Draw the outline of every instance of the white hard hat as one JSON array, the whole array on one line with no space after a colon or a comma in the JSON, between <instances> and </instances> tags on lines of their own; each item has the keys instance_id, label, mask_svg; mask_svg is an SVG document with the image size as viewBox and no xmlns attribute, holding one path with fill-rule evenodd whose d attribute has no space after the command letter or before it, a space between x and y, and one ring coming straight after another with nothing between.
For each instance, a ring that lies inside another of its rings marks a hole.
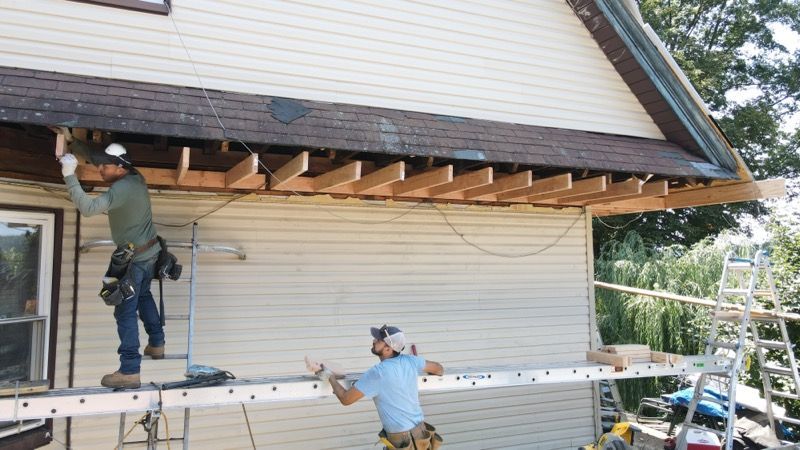
<instances>
[{"instance_id":1,"label":"white hard hat","mask_svg":"<svg viewBox=\"0 0 800 450\"><path fill-rule=\"evenodd\" d=\"M101 156L97 159L101 162L99 163L114 164L127 168L131 168L133 166L128 157L124 145L113 143L106 147L104 152L105 156Z\"/></svg>"}]
</instances>

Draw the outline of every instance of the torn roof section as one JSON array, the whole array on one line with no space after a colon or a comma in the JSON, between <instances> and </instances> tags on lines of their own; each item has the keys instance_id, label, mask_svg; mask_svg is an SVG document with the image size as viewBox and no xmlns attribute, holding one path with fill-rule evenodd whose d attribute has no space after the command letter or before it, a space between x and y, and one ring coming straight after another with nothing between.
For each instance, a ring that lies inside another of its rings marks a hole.
<instances>
[{"instance_id":1,"label":"torn roof section","mask_svg":"<svg viewBox=\"0 0 800 450\"><path fill-rule=\"evenodd\" d=\"M716 179L735 179L737 174L718 166L672 142L650 139L438 115L361 106L286 99L260 95L207 91L213 110L201 89L72 75L24 69L0 68L0 120L22 124L55 125L137 134L224 141L238 141L275 146L331 149L401 156L429 157L490 163L509 163L557 168ZM215 109L225 128L220 127L214 113Z\"/></svg>"},{"instance_id":2,"label":"torn roof section","mask_svg":"<svg viewBox=\"0 0 800 450\"><path fill-rule=\"evenodd\" d=\"M751 179L751 175L739 156L730 146L723 133L710 116L703 102L658 38L649 26L643 24L636 5L631 0L567 0L612 64L667 139L694 153L702 155L710 164L739 174L742 178Z\"/></svg>"}]
</instances>

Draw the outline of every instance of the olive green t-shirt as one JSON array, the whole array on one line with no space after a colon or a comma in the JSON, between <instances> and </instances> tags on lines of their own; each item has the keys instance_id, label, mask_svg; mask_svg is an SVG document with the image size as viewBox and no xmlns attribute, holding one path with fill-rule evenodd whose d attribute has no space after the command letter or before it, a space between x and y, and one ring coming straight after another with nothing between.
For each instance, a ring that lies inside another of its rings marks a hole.
<instances>
[{"instance_id":1,"label":"olive green t-shirt","mask_svg":"<svg viewBox=\"0 0 800 450\"><path fill-rule=\"evenodd\" d=\"M146 183L141 174L133 170L126 175L112 184L109 190L97 196L89 196L83 190L76 176L72 175L65 177L69 195L81 214L88 217L100 214L107 213L111 230L112 239L117 246L125 246L129 243L134 244L135 248L140 247L156 237L157 232L152 222L152 214L151 205ZM149 259L157 255L161 247L157 243L147 250L135 256L133 261L140 261Z\"/></svg>"}]
</instances>

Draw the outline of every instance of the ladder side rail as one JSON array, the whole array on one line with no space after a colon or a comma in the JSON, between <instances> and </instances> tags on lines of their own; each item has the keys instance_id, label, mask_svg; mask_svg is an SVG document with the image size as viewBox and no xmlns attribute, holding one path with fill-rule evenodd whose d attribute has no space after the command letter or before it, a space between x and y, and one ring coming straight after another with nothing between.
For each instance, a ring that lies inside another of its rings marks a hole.
<instances>
[{"instance_id":1,"label":"ladder side rail","mask_svg":"<svg viewBox=\"0 0 800 450\"><path fill-rule=\"evenodd\" d=\"M772 430L776 430L774 417L775 417L774 411L772 405L772 382L769 373L763 370L766 364L766 360L765 349L757 344L760 340L760 334L756 322L751 322L750 326L753 339L756 344L755 347L762 378L763 388L763 393L766 404L766 411L769 423Z\"/></svg>"},{"instance_id":2,"label":"ladder side rail","mask_svg":"<svg viewBox=\"0 0 800 450\"><path fill-rule=\"evenodd\" d=\"M719 322L717 312L721 311L724 297L724 291L728 285L729 267L729 262L733 252L729 252L724 259L723 271L718 289L717 300L712 316L709 336L706 341L705 355L709 356L713 355L714 347L713 343L716 341ZM679 441L682 436L685 440L686 424L691 424L699 402L703 399L706 382L706 374L701 374L696 383L693 397L688 406L686 415L684 419L684 426L679 436Z\"/></svg>"},{"instance_id":3,"label":"ladder side rail","mask_svg":"<svg viewBox=\"0 0 800 450\"><path fill-rule=\"evenodd\" d=\"M800 373L798 370L797 360L794 353L794 346L791 341L786 324L786 320L782 317L778 316L777 322L782 336L783 342L787 344L787 351L790 367L795 385L795 393L800 395ZM784 312L778 293L774 277L771 268L771 264L767 264L765 269L775 309L775 312L779 314Z\"/></svg>"},{"instance_id":4,"label":"ladder side rail","mask_svg":"<svg viewBox=\"0 0 800 450\"><path fill-rule=\"evenodd\" d=\"M725 439L725 443L726 450L732 449L736 402L736 387L738 383L738 373L743 363L744 351L744 344L747 337L747 332L750 322L750 316L753 300L753 294L757 284L761 260L763 253L758 251L751 267L751 274L745 299L745 306L742 320L740 324L738 338L738 345L735 358L731 370L731 374L730 383L728 391L728 409Z\"/></svg>"}]
</instances>

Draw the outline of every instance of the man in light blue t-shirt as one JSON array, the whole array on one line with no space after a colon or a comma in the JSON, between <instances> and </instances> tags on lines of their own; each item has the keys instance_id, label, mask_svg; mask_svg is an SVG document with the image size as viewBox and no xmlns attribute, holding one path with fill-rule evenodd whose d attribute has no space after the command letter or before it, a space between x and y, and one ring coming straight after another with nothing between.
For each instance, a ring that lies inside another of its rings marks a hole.
<instances>
[{"instance_id":1,"label":"man in light blue t-shirt","mask_svg":"<svg viewBox=\"0 0 800 450\"><path fill-rule=\"evenodd\" d=\"M368 370L349 389L345 389L331 374L330 370L324 368L319 373L320 378L329 380L334 393L343 405L349 405L364 397L373 399L383 427L381 436L396 449L407 449L426 450L430 448L438 448L441 443L441 437L435 434L432 426L424 423L424 416L419 402L418 385L418 377L421 371L434 375L442 375L444 370L441 364L417 356L400 354L405 346L405 337L402 331L395 327L385 325L380 328L371 327L373 341L371 352L379 358L380 362Z\"/></svg>"}]
</instances>

